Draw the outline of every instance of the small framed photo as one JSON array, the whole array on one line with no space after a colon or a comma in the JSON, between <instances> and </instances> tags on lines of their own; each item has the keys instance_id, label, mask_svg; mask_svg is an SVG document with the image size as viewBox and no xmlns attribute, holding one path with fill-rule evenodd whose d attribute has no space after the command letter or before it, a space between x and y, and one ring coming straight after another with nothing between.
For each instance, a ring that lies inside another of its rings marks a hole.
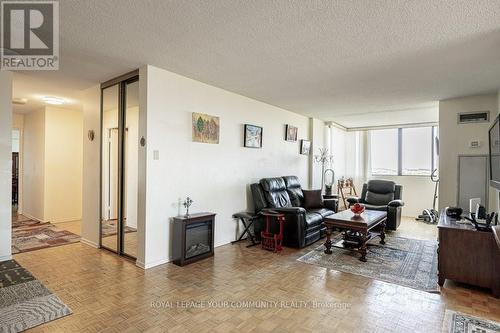
<instances>
[{"instance_id":1,"label":"small framed photo","mask_svg":"<svg viewBox=\"0 0 500 333\"><path fill-rule=\"evenodd\" d=\"M300 150L300 154L305 155L309 155L310 153L311 146L311 142L308 140L301 140Z\"/></svg>"},{"instance_id":2,"label":"small framed photo","mask_svg":"<svg viewBox=\"0 0 500 333\"><path fill-rule=\"evenodd\" d=\"M298 128L294 126L286 124L286 132L285 139L286 141L295 142L297 141L298 133Z\"/></svg>"},{"instance_id":3,"label":"small framed photo","mask_svg":"<svg viewBox=\"0 0 500 333\"><path fill-rule=\"evenodd\" d=\"M263 128L258 126L248 124L244 124L244 147L253 148L262 148Z\"/></svg>"}]
</instances>

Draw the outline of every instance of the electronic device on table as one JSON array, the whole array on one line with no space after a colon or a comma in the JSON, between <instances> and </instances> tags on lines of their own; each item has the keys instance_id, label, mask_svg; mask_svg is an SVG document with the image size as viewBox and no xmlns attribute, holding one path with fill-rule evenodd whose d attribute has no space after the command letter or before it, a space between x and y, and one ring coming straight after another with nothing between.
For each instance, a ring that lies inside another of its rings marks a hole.
<instances>
[{"instance_id":1,"label":"electronic device on table","mask_svg":"<svg viewBox=\"0 0 500 333\"><path fill-rule=\"evenodd\" d=\"M476 230L481 231L492 231L492 225L498 225L498 213L494 212L487 214L484 206L478 204L476 208L476 213L470 213L470 217L464 216L463 218L471 222L474 226Z\"/></svg>"}]
</instances>

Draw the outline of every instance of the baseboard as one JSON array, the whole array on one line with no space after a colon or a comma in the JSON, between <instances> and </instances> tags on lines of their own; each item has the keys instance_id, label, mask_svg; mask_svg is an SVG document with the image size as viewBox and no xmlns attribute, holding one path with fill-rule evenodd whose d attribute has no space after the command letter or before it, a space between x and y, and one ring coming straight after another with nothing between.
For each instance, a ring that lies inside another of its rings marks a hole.
<instances>
[{"instance_id":1,"label":"baseboard","mask_svg":"<svg viewBox=\"0 0 500 333\"><path fill-rule=\"evenodd\" d=\"M158 261L145 264L146 263L140 262L138 259L136 262L136 266L146 270L169 262L171 261L167 258L168 259L163 259Z\"/></svg>"},{"instance_id":2,"label":"baseboard","mask_svg":"<svg viewBox=\"0 0 500 333\"><path fill-rule=\"evenodd\" d=\"M99 248L99 245L96 243L84 238L81 238L80 241L82 243L95 248Z\"/></svg>"},{"instance_id":3,"label":"baseboard","mask_svg":"<svg viewBox=\"0 0 500 333\"><path fill-rule=\"evenodd\" d=\"M12 259L12 255L8 255L6 256L1 256L0 258L0 262L7 261Z\"/></svg>"},{"instance_id":4,"label":"baseboard","mask_svg":"<svg viewBox=\"0 0 500 333\"><path fill-rule=\"evenodd\" d=\"M50 220L50 222L55 224L60 223L73 222L78 221L82 221L82 218L80 217L68 217L70 218L66 218L54 220Z\"/></svg>"},{"instance_id":5,"label":"baseboard","mask_svg":"<svg viewBox=\"0 0 500 333\"><path fill-rule=\"evenodd\" d=\"M27 213L23 213L22 215L32 220L37 221L42 223L46 223L50 221L45 221L35 217Z\"/></svg>"}]
</instances>

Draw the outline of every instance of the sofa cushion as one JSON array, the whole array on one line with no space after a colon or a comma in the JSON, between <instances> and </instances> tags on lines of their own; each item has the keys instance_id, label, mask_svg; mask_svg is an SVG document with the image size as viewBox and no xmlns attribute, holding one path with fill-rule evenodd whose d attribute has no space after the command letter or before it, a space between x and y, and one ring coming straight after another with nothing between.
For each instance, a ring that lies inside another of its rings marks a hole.
<instances>
[{"instance_id":1,"label":"sofa cushion","mask_svg":"<svg viewBox=\"0 0 500 333\"><path fill-rule=\"evenodd\" d=\"M292 206L297 207L301 207L304 199L303 192L298 177L294 176L284 176L283 179L285 183L286 188L291 200Z\"/></svg>"},{"instance_id":2,"label":"sofa cushion","mask_svg":"<svg viewBox=\"0 0 500 333\"><path fill-rule=\"evenodd\" d=\"M260 184L256 183L255 184L251 184L250 187L254 204L254 208L256 213L260 212L263 209L267 207L267 202L265 196L265 195Z\"/></svg>"},{"instance_id":3,"label":"sofa cushion","mask_svg":"<svg viewBox=\"0 0 500 333\"><path fill-rule=\"evenodd\" d=\"M395 182L387 180L381 180L374 179L376 180L372 180L368 181L367 186L367 191L369 192L373 192L381 194L394 193L396 185Z\"/></svg>"},{"instance_id":4,"label":"sofa cushion","mask_svg":"<svg viewBox=\"0 0 500 333\"><path fill-rule=\"evenodd\" d=\"M323 202L321 190L303 190L304 198L303 207L306 209L319 208L323 208Z\"/></svg>"},{"instance_id":5,"label":"sofa cushion","mask_svg":"<svg viewBox=\"0 0 500 333\"><path fill-rule=\"evenodd\" d=\"M323 218L327 217L334 214L335 212L329 209L323 208L316 208L312 209L309 209L308 212L320 214Z\"/></svg>"},{"instance_id":6,"label":"sofa cushion","mask_svg":"<svg viewBox=\"0 0 500 333\"><path fill-rule=\"evenodd\" d=\"M260 183L263 189L265 197L269 205L269 207L274 208L290 207L292 206L290 198L286 188L284 180L280 176L275 178L269 178L261 179Z\"/></svg>"},{"instance_id":7,"label":"sofa cushion","mask_svg":"<svg viewBox=\"0 0 500 333\"><path fill-rule=\"evenodd\" d=\"M323 218L320 214L311 212L307 212L305 216L306 218L306 220L307 228L322 224Z\"/></svg>"},{"instance_id":8,"label":"sofa cushion","mask_svg":"<svg viewBox=\"0 0 500 333\"><path fill-rule=\"evenodd\" d=\"M394 192L386 193L379 193L368 191L367 192L364 201L369 204L374 205L387 205L390 201L394 200Z\"/></svg>"}]
</instances>

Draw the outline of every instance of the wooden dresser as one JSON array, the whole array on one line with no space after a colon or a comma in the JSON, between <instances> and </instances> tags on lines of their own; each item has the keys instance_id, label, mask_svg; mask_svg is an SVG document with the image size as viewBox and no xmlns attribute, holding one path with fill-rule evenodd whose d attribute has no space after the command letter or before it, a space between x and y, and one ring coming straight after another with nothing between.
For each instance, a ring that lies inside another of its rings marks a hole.
<instances>
[{"instance_id":1,"label":"wooden dresser","mask_svg":"<svg viewBox=\"0 0 500 333\"><path fill-rule=\"evenodd\" d=\"M442 287L446 279L490 289L495 297L500 297L500 250L495 240L492 232L486 232L476 231L474 227L470 224L457 223L456 220L449 217L442 210L438 226L439 234L438 263L439 276L438 283Z\"/></svg>"}]
</instances>

